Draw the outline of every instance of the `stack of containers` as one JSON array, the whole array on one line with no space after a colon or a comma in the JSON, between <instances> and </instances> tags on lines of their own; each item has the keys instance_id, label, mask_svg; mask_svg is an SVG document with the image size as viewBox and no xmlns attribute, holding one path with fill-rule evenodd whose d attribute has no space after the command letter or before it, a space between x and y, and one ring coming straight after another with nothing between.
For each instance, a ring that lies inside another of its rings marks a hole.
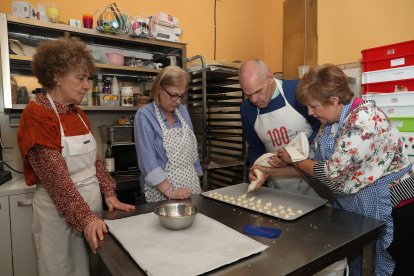
<instances>
[{"instance_id":1,"label":"stack of containers","mask_svg":"<svg viewBox=\"0 0 414 276\"><path fill-rule=\"evenodd\" d=\"M362 97L368 100L375 100L376 104L381 107L401 133L402 138L405 144L405 148L412 162L414 162L414 40L367 49L362 51L362 74L361 81L362 85L361 90Z\"/></svg>"},{"instance_id":2,"label":"stack of containers","mask_svg":"<svg viewBox=\"0 0 414 276\"><path fill-rule=\"evenodd\" d=\"M362 94L373 93L389 93L401 91L414 91L414 40L362 50Z\"/></svg>"}]
</instances>

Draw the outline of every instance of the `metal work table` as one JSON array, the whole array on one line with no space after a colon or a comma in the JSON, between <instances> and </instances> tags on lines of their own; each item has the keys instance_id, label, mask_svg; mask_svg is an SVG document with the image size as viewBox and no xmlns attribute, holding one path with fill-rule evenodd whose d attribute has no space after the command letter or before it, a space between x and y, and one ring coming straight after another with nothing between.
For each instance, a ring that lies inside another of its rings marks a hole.
<instances>
[{"instance_id":1,"label":"metal work table","mask_svg":"<svg viewBox=\"0 0 414 276\"><path fill-rule=\"evenodd\" d=\"M221 275L310 275L339 260L349 253L358 250L363 250L363 275L372 275L372 261L374 242L384 229L385 223L348 212L340 211L327 206L322 207L294 221L285 221L274 218L210 199L196 194L191 200L200 208L200 212L240 232L245 224L254 224L262 226L275 227L282 229L281 235L275 239L269 239L257 237L252 238L270 247L261 253L243 259L210 272L209 274ZM107 235L101 244L98 253L99 257L100 269L105 268L113 275L146 275L112 235ZM106 219L115 219L152 212L154 208L165 202L138 204L134 212L126 213L118 211L106 214ZM99 272L92 270L92 275ZM98 274L102 275L102 270Z\"/></svg>"}]
</instances>

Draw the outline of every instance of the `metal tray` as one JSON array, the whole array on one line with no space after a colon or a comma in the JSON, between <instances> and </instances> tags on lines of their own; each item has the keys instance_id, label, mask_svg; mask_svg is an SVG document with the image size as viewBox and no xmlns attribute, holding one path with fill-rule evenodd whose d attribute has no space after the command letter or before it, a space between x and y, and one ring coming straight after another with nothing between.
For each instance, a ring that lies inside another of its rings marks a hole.
<instances>
[{"instance_id":1,"label":"metal tray","mask_svg":"<svg viewBox=\"0 0 414 276\"><path fill-rule=\"evenodd\" d=\"M246 183L243 183L209 191L201 193L203 196L227 203L236 206L258 212L267 215L281 219L291 221L296 219L322 206L329 201L321 198L302 195L281 190L264 187L250 193L243 199L243 196L247 190L248 184Z\"/></svg>"}]
</instances>

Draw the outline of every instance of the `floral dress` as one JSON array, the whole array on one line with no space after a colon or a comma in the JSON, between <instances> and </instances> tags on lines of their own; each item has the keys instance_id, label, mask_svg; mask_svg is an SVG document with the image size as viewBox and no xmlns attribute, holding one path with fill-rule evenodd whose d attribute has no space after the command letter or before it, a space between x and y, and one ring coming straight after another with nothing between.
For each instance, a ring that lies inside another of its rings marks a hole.
<instances>
[{"instance_id":1,"label":"floral dress","mask_svg":"<svg viewBox=\"0 0 414 276\"><path fill-rule=\"evenodd\" d=\"M368 101L353 107L352 102L343 108L339 122L325 125L321 128L314 142L315 160L320 161L315 165L316 169L323 168L323 173L331 189L335 194L334 207L353 212L369 217L386 221L386 233L376 241L375 269L375 275L391 275L395 264L386 250L392 241L393 227L391 214L393 205L392 205L389 186L395 184L410 171L412 165L404 151L403 143L397 130L391 123L382 110L376 107L374 102ZM348 256L351 275L361 275L361 256ZM319 178L316 172L315 176Z\"/></svg>"}]
</instances>

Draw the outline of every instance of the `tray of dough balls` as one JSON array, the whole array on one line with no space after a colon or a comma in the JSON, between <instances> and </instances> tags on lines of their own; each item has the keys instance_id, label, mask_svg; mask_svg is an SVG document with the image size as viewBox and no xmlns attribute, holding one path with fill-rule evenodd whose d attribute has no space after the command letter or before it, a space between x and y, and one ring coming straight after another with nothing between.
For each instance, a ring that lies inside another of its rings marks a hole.
<instances>
[{"instance_id":1,"label":"tray of dough balls","mask_svg":"<svg viewBox=\"0 0 414 276\"><path fill-rule=\"evenodd\" d=\"M203 196L257 212L285 220L294 220L322 206L328 202L327 200L320 198L293 193L277 189L262 187L258 190L246 194L248 183L242 183L234 185L201 193Z\"/></svg>"}]
</instances>

